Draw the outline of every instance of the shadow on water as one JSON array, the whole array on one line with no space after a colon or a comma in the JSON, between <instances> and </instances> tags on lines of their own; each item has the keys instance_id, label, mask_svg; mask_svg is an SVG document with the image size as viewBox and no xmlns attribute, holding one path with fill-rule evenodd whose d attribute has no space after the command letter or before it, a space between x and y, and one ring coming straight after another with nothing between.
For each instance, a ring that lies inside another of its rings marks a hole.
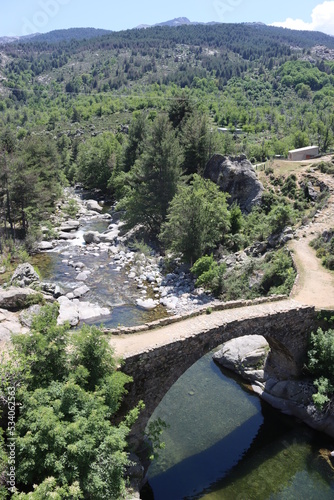
<instances>
[{"instance_id":1,"label":"shadow on water","mask_svg":"<svg viewBox=\"0 0 334 500\"><path fill-rule=\"evenodd\" d=\"M152 464L148 472L149 483L142 489L141 498L145 500L193 500L197 499L214 500L280 500L305 498L306 499L334 499L334 472L319 455L320 448L331 446L329 437L314 432L303 424L274 410L267 404L258 400L257 412L242 422L239 413L242 409L235 411L233 400L242 391L244 400L245 414L249 412L247 405L255 396L239 383L236 388L236 376L232 375L228 371L222 370L221 379L214 374L216 369L208 359L191 368L194 380L204 376L212 383L212 393L219 383L223 383L226 390L223 414L217 413L216 419L225 417L229 421L229 406L235 414L235 425L233 430L209 447L180 460L176 456L176 464L170 459L158 458L157 463ZM173 446L179 438L178 426L182 426L182 432L187 433L183 422L177 421L178 415L169 422L168 409L166 423L172 423L171 436L166 436L166 446ZM200 414L187 413L194 419L198 422L203 418L206 427L217 425L215 420L211 415L209 423L206 415L210 412L207 401L204 399ZM163 419L168 405L168 401L163 411L157 411L156 415ZM181 378L176 384L189 383ZM208 365L212 371L212 376L208 378ZM184 409L187 412L187 402L183 400ZM203 441L203 435L198 439ZM174 432L178 437L173 436Z\"/></svg>"}]
</instances>

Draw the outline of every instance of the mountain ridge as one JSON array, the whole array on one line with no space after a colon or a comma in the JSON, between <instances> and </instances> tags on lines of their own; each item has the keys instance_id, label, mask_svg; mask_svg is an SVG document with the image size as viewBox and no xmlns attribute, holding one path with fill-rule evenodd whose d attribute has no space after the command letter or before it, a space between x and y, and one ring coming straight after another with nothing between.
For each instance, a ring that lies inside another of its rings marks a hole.
<instances>
[{"instance_id":1,"label":"mountain ridge","mask_svg":"<svg viewBox=\"0 0 334 500\"><path fill-rule=\"evenodd\" d=\"M206 23L203 22L191 21L186 17L179 17L163 22L157 23L152 25L146 24L141 24L135 27L134 29L146 29L146 28L163 26L176 27L186 25L200 25L198 24L206 25L221 24L219 23L214 21Z\"/></svg>"}]
</instances>

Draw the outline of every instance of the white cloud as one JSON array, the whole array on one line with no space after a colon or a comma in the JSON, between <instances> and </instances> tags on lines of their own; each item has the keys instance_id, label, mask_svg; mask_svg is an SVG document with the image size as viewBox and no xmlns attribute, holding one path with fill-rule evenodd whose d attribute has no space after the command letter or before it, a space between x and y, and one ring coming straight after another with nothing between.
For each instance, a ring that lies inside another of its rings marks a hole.
<instances>
[{"instance_id":1,"label":"white cloud","mask_svg":"<svg viewBox=\"0 0 334 500\"><path fill-rule=\"evenodd\" d=\"M312 21L308 23L300 19L296 19L288 18L282 22L275 22L270 25L274 26L283 27L291 29L300 30L321 31L330 35L334 35L334 1L326 1L321 4L317 5L313 10L311 16Z\"/></svg>"}]
</instances>

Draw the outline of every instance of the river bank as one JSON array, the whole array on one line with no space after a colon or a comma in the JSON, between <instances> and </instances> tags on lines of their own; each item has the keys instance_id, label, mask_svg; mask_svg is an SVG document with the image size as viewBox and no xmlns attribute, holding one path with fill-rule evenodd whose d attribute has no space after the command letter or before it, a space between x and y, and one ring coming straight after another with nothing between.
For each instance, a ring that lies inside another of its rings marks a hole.
<instances>
[{"instance_id":1,"label":"river bank","mask_svg":"<svg viewBox=\"0 0 334 500\"><path fill-rule=\"evenodd\" d=\"M213 358L219 365L231 370L249 383L251 390L274 408L287 415L292 416L302 421L313 429L326 434L334 439L334 416L331 410L322 411L318 410L313 401L312 396L317 392L312 379L304 377L297 380L279 380L268 376L266 372L266 363L270 347L264 337L258 336L247 336L239 339L234 339L222 345L219 351L214 354Z\"/></svg>"}]
</instances>

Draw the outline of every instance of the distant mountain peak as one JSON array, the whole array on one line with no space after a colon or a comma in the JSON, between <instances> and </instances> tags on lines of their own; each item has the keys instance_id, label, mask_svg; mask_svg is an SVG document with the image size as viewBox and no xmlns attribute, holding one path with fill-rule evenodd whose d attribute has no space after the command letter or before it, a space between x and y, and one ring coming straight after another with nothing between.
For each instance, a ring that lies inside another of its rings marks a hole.
<instances>
[{"instance_id":1,"label":"distant mountain peak","mask_svg":"<svg viewBox=\"0 0 334 500\"><path fill-rule=\"evenodd\" d=\"M152 27L162 26L166 26L175 27L183 25L197 24L198 23L193 23L186 17L178 17L168 21L159 23L152 25L142 24L136 27L135 29L140 29Z\"/></svg>"},{"instance_id":2,"label":"distant mountain peak","mask_svg":"<svg viewBox=\"0 0 334 500\"><path fill-rule=\"evenodd\" d=\"M172 20L156 24L156 26L166 26L164 25L171 26L177 26L187 24L192 24L190 20L188 18L184 17L178 17L180 18L175 18Z\"/></svg>"}]
</instances>

